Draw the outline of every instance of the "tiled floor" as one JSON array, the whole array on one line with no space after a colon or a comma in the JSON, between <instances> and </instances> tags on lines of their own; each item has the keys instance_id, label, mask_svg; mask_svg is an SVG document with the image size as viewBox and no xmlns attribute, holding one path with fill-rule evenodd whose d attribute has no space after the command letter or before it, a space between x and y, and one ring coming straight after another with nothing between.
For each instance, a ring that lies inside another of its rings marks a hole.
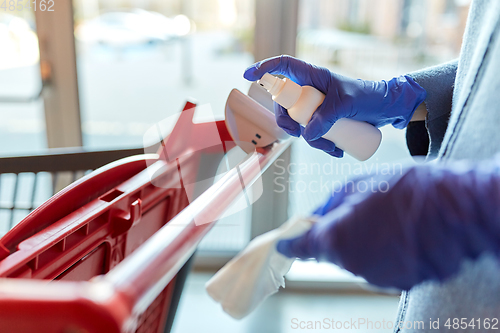
<instances>
[{"instance_id":1,"label":"tiled floor","mask_svg":"<svg viewBox=\"0 0 500 333\"><path fill-rule=\"evenodd\" d=\"M179 307L173 329L173 333L270 333L315 332L331 331L325 323L332 320L345 322L353 320L358 325L354 328L336 329L335 332L391 332L390 326L396 315L398 297L394 296L360 294L309 293L286 290L282 290L265 301L257 310L247 317L241 320L235 320L228 316L205 292L204 285L212 275L208 273L192 273L188 279ZM374 325L385 322L386 329L377 329L359 325L359 318L364 318L367 322L372 321ZM316 329L300 329L298 325L307 326L308 321L320 321L321 325L316 322Z\"/></svg>"}]
</instances>

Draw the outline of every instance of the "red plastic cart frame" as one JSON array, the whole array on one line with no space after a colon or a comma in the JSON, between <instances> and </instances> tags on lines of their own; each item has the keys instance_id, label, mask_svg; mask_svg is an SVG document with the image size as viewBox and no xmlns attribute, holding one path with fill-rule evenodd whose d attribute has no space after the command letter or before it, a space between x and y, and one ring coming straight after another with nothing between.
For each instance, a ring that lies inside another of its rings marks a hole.
<instances>
[{"instance_id":1,"label":"red plastic cart frame","mask_svg":"<svg viewBox=\"0 0 500 333\"><path fill-rule=\"evenodd\" d=\"M261 175L289 145L289 141L281 142L250 155L189 204L187 198L192 189L185 185L195 183L202 153L222 153L235 146L223 121L194 124L192 120L195 105L188 102L173 130L163 143L158 154L141 155L120 160L97 170L61 191L34 211L0 240L0 290L0 332L157 332L162 331L169 299L173 290L175 276L195 251L198 244L221 216ZM204 148L207 140L219 141L220 145Z\"/></svg>"}]
</instances>

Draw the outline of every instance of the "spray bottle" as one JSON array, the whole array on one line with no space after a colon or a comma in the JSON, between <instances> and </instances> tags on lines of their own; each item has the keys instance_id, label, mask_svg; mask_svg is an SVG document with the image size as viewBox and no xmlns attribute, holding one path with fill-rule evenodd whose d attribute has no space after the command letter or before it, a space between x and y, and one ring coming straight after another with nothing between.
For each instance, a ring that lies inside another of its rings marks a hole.
<instances>
[{"instance_id":1,"label":"spray bottle","mask_svg":"<svg viewBox=\"0 0 500 333\"><path fill-rule=\"evenodd\" d=\"M311 86L301 86L286 78L282 79L267 73L257 82L271 94L274 101L287 109L289 116L300 124L304 126L309 122L311 117L315 111L323 102L325 95ZM337 120L331 128L323 137L328 140L334 142L337 147L343 150L348 154L361 161L367 160L375 153L379 146L381 141L381 133L379 129L368 123L347 118L342 118Z\"/></svg>"}]
</instances>

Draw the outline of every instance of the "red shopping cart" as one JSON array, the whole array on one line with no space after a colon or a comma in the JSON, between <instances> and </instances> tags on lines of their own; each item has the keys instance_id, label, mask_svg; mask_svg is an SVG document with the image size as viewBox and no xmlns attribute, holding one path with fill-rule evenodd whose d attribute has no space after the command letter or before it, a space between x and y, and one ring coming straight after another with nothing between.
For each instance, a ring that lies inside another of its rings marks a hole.
<instances>
[{"instance_id":1,"label":"red shopping cart","mask_svg":"<svg viewBox=\"0 0 500 333\"><path fill-rule=\"evenodd\" d=\"M204 123L192 123L195 104L187 103L170 135L163 140L158 154L137 155L118 160L96 170L60 191L36 209L0 239L0 320L0 332L169 332L189 264L197 245L212 227L214 223L285 149L289 143L275 143L272 147L260 149L225 174L191 203L202 156L206 154L222 154L235 145L223 121Z\"/></svg>"}]
</instances>

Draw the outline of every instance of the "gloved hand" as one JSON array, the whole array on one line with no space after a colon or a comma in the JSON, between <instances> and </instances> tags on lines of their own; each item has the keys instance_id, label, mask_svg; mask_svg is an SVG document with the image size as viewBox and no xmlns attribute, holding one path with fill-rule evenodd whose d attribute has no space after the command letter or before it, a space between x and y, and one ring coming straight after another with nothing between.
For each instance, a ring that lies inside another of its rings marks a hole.
<instances>
[{"instance_id":1,"label":"gloved hand","mask_svg":"<svg viewBox=\"0 0 500 333\"><path fill-rule=\"evenodd\" d=\"M277 250L288 257L309 258L330 261L364 278L372 284L383 287L394 287L407 290L425 280L442 281L457 273L463 260L467 258L474 260L482 253L488 251L496 255L500 254L500 167L500 159L474 165L459 163L445 166L431 165L421 165L410 168L401 175L387 177L379 176L366 178L350 183L339 192L334 194L326 204L314 213L322 216L310 231L299 237L280 241L277 245Z\"/></svg>"},{"instance_id":2,"label":"gloved hand","mask_svg":"<svg viewBox=\"0 0 500 333\"><path fill-rule=\"evenodd\" d=\"M278 57L270 58L254 64L245 70L244 76L247 80L255 81L261 78L265 73L282 74L300 85L308 85L314 87L326 95L323 103L318 108L301 134L301 126L290 117L284 108L275 103L275 113L277 124L289 134L297 137L302 134L305 140L313 147L324 150L334 156L341 157L342 151L329 141L321 138L331 128L335 121L341 118L349 118L367 122L377 127L390 124L399 129L405 128L409 122L415 110L423 101L426 97L426 91L409 77L405 76L400 76L388 81L372 81L357 79L352 79L332 72L325 68L316 66L290 56L283 55Z\"/></svg>"}]
</instances>

